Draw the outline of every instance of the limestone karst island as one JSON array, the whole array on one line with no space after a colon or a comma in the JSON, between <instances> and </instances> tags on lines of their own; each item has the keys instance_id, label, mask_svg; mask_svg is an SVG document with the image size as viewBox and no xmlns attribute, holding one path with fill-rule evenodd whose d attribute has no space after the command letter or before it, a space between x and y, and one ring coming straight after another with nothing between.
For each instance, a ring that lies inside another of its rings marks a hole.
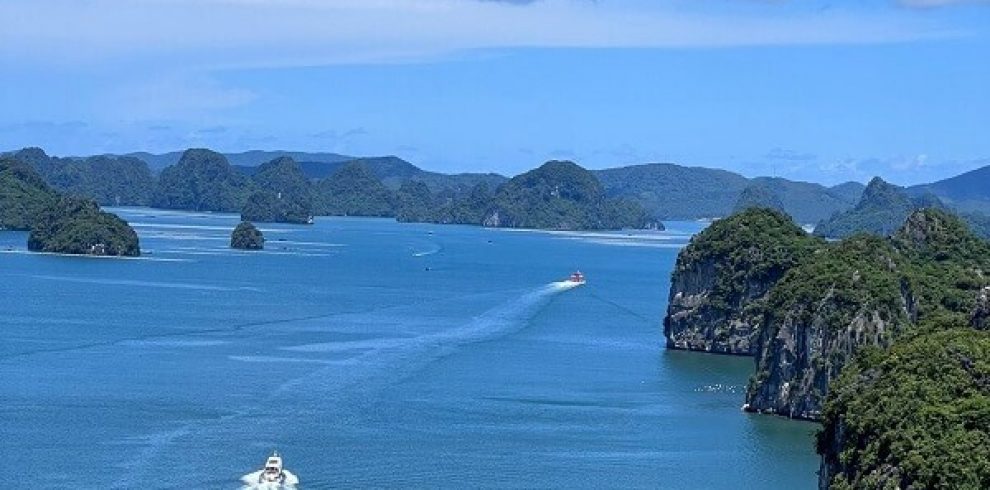
<instances>
[{"instance_id":1,"label":"limestone karst island","mask_svg":"<svg viewBox=\"0 0 990 490\"><path fill-rule=\"evenodd\" d=\"M9 486L29 488L451 489L990 490L990 3L979 0L759 1L583 0L168 0L4 0L0 10L0 333L1 450Z\"/></svg>"}]
</instances>

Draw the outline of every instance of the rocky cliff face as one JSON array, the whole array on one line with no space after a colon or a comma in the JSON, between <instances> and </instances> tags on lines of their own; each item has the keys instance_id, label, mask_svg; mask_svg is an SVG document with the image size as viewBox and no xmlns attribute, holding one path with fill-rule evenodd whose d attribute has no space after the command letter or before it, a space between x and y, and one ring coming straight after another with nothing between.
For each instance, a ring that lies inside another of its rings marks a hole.
<instances>
[{"instance_id":1,"label":"rocky cliff face","mask_svg":"<svg viewBox=\"0 0 990 490\"><path fill-rule=\"evenodd\" d=\"M680 253L673 273L667 313L663 323L668 348L741 355L754 355L757 336L763 322L762 302L770 289L804 256L821 243L809 237L785 215L774 210L754 208L717 222L701 233Z\"/></svg>"},{"instance_id":2,"label":"rocky cliff face","mask_svg":"<svg viewBox=\"0 0 990 490\"><path fill-rule=\"evenodd\" d=\"M773 282L753 282L745 285L733 308L723 307L714 293L715 285L720 272L715 260L706 260L701 262L689 264L683 269L678 269L673 278L667 313L663 324L668 348L740 355L754 355L755 335L761 321L760 315L742 311L745 306L753 304L764 296Z\"/></svg>"},{"instance_id":3,"label":"rocky cliff face","mask_svg":"<svg viewBox=\"0 0 990 490\"><path fill-rule=\"evenodd\" d=\"M816 419L820 417L823 402L830 383L856 352L867 346L888 347L897 333L905 328L916 314L915 300L902 273L899 254L887 241L879 238L862 236L831 247L794 270L770 295L766 327L759 338L756 374L747 391L745 409L753 411L777 414L793 418Z\"/></svg>"},{"instance_id":4,"label":"rocky cliff face","mask_svg":"<svg viewBox=\"0 0 990 490\"><path fill-rule=\"evenodd\" d=\"M976 304L971 315L971 325L975 328L983 330L987 330L990 329L990 287L985 287L980 293L977 298Z\"/></svg>"},{"instance_id":5,"label":"rocky cliff face","mask_svg":"<svg viewBox=\"0 0 990 490\"><path fill-rule=\"evenodd\" d=\"M782 320L774 320L758 343L757 373L747 393L745 409L800 419L817 420L821 416L823 404L829 386L852 356L866 346L885 348L891 344L895 335L907 325L906 318L910 315L907 298L903 298L902 307L890 312L880 308L862 310L846 324L836 327L828 318L841 306L835 295L829 294L810 312L791 311Z\"/></svg>"},{"instance_id":6,"label":"rocky cliff face","mask_svg":"<svg viewBox=\"0 0 990 490\"><path fill-rule=\"evenodd\" d=\"M924 210L912 214L892 239L858 236L830 246L797 267L773 288L766 301L765 325L757 342L757 370L747 391L746 406L749 410L805 419L820 419L825 397L832 382L859 351L869 348L888 349L902 331L922 325L924 329L933 329L947 321L986 329L990 306L988 280L983 271L990 270L990 247L970 233L958 218L937 210Z\"/></svg>"}]
</instances>

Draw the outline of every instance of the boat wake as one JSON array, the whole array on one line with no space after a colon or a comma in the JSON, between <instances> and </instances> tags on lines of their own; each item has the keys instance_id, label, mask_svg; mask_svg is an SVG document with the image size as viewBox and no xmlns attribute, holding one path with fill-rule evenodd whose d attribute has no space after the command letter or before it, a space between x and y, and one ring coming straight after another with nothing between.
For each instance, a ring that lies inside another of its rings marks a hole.
<instances>
[{"instance_id":1,"label":"boat wake","mask_svg":"<svg viewBox=\"0 0 990 490\"><path fill-rule=\"evenodd\" d=\"M578 282L567 280L561 281L551 283L551 287L555 289L560 291L572 289L580 286L584 284L583 282Z\"/></svg>"},{"instance_id":2,"label":"boat wake","mask_svg":"<svg viewBox=\"0 0 990 490\"><path fill-rule=\"evenodd\" d=\"M415 252L411 255L414 257L423 257L433 255L438 253L441 251L441 247L435 247L428 250L421 251Z\"/></svg>"},{"instance_id":3,"label":"boat wake","mask_svg":"<svg viewBox=\"0 0 990 490\"><path fill-rule=\"evenodd\" d=\"M341 397L339 406L346 405L345 399L357 392L363 400L370 391L379 390L413 374L432 362L450 355L465 345L493 340L520 331L526 327L530 318L534 315L557 294L581 285L570 281L561 281L547 284L525 292L502 304L488 310L459 326L441 331L410 338L396 339L371 343L364 341L306 344L283 348L283 350L314 353L353 350L361 353L344 361L333 361L327 369L336 370L342 365L361 366L344 378L329 375L322 370L286 382L275 391L280 394L292 393L295 397L304 396L307 390L302 390L300 386L322 386L312 391L320 394L321 400L329 390L335 392Z\"/></svg>"},{"instance_id":4,"label":"boat wake","mask_svg":"<svg viewBox=\"0 0 990 490\"><path fill-rule=\"evenodd\" d=\"M299 483L299 478L288 470L281 470L285 477L285 481L280 483L274 482L260 482L261 476L264 470L257 470L241 477L241 482L244 483L241 490L278 490L282 489L287 490L295 489Z\"/></svg>"}]
</instances>

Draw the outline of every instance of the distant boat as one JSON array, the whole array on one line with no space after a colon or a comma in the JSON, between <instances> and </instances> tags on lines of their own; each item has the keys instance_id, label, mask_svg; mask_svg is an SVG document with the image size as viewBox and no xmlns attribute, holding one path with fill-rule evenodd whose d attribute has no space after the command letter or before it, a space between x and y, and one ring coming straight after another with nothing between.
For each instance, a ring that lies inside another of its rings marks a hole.
<instances>
[{"instance_id":1,"label":"distant boat","mask_svg":"<svg viewBox=\"0 0 990 490\"><path fill-rule=\"evenodd\" d=\"M313 216L309 216L306 223L311 225L314 224L314 218Z\"/></svg>"},{"instance_id":2,"label":"distant boat","mask_svg":"<svg viewBox=\"0 0 990 490\"><path fill-rule=\"evenodd\" d=\"M575 271L575 272L571 274L565 282L569 283L578 284L585 284L586 279L583 273L579 271Z\"/></svg>"}]
</instances>

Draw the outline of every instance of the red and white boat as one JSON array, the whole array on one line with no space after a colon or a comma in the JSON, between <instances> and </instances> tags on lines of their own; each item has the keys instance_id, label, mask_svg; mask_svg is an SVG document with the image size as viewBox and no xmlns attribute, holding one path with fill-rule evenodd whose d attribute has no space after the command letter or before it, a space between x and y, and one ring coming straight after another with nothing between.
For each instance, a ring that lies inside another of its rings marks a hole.
<instances>
[{"instance_id":1,"label":"red and white boat","mask_svg":"<svg viewBox=\"0 0 990 490\"><path fill-rule=\"evenodd\" d=\"M579 271L575 271L575 272L571 274L565 282L569 283L578 284L584 284L586 281L585 277L583 273Z\"/></svg>"}]
</instances>

